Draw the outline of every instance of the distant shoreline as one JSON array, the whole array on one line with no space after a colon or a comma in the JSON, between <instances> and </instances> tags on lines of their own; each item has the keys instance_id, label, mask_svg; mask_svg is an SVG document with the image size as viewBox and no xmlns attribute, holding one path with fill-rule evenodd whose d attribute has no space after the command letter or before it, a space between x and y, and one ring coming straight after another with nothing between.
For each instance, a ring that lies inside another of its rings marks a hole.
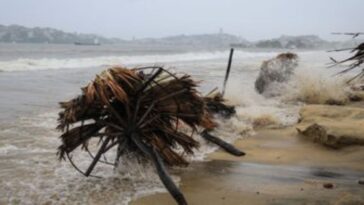
<instances>
[{"instance_id":1,"label":"distant shoreline","mask_svg":"<svg viewBox=\"0 0 364 205\"><path fill-rule=\"evenodd\" d=\"M65 32L61 30L50 28L44 28L38 27L32 28L16 25L12 25L8 26L0 25L0 42L5 43L23 43L46 44L74 44L75 42L79 42L87 44L91 44L96 41L100 44L116 44L139 45L145 45L150 46L154 45L165 46L167 45L172 46L211 47L231 47L231 45L237 45L244 48L269 48L292 49L307 49L332 48L338 45L342 46L342 44L347 45L352 44L352 41L342 42L335 42L322 39L316 35L303 35L293 36L283 35L279 37L270 39L264 39L256 41L250 41L240 36L226 33L194 34L196 35L179 35L157 38L147 38L128 40L117 38L107 38L99 35L91 34L84 34Z\"/></svg>"}]
</instances>

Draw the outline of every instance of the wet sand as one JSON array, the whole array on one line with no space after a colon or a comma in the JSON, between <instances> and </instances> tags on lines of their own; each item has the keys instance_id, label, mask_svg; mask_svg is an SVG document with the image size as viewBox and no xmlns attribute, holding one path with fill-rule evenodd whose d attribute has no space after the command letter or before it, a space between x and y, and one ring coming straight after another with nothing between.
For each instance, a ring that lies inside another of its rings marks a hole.
<instances>
[{"instance_id":1,"label":"wet sand","mask_svg":"<svg viewBox=\"0 0 364 205\"><path fill-rule=\"evenodd\" d=\"M260 204L364 204L364 185L360 185L358 181L364 178L364 146L348 147L339 151L323 147L298 137L294 126L287 128L258 130L255 135L236 141L235 145L245 151L247 155L239 158L220 151L210 154L209 161L192 163L187 170L182 170L180 174L181 178L180 187L190 205L207 204L211 205ZM176 204L168 193L161 193L141 198L131 203L132 205L165 204ZM323 188L326 183L333 184L333 188Z\"/></svg>"}]
</instances>

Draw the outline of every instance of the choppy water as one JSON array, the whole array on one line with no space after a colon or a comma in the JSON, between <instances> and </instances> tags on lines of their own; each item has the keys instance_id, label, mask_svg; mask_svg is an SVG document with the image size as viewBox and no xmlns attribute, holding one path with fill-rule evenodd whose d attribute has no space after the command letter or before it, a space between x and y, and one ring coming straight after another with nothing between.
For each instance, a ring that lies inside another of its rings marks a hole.
<instances>
[{"instance_id":1,"label":"choppy water","mask_svg":"<svg viewBox=\"0 0 364 205\"><path fill-rule=\"evenodd\" d=\"M56 158L56 149L60 143L58 137L60 133L55 131L58 108L57 102L70 98L80 92L79 87L85 84L108 65L123 65L130 66L155 64L164 65L176 71L188 73L201 82L201 91L206 92L216 87L221 87L227 60L228 50L211 51L164 48L149 48L145 50L141 48L124 48L108 46L92 47L41 45L2 45L0 51L0 87L0 204L126 204L132 199L142 195L165 190L150 165L137 166L127 158L118 172L107 166L98 166L96 172L103 179L86 178L77 173L68 162L59 162ZM266 115L274 116L278 125L288 125L296 122L298 116L297 112L301 104L297 102L285 102L281 97L268 99L255 93L254 84L261 62L277 55L278 51L236 51L227 92L228 99L237 106L237 116L225 122L221 121L221 126L215 133L229 142L253 132L252 121L259 116ZM325 68L325 63L329 61L326 51L299 51L300 65L298 70L311 76L326 75L331 72ZM205 154L216 149L202 141L202 147L192 160L203 160ZM85 168L89 162L87 154L81 152L77 158ZM176 182L180 170L173 170Z\"/></svg>"}]
</instances>

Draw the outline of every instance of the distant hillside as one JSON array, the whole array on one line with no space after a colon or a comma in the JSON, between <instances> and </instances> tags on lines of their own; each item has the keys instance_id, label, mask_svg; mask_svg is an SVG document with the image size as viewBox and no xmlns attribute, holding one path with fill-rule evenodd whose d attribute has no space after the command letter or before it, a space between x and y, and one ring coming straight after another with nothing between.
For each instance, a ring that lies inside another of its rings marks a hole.
<instances>
[{"instance_id":1,"label":"distant hillside","mask_svg":"<svg viewBox=\"0 0 364 205\"><path fill-rule=\"evenodd\" d=\"M224 48L229 47L252 48L298 48L305 49L328 48L334 47L340 44L340 42L330 42L323 40L317 36L313 35L295 36L282 36L278 38L267 40L263 40L256 42L250 42L241 37L235 35L223 33L192 35L180 35L161 38L148 38L128 41L115 38L106 38L98 35L90 34L85 34L71 33L51 28L42 28L38 27L32 28L16 25L12 25L8 26L0 25L0 42L13 43L44 43L67 44L80 43L91 44L96 42L102 44L119 44L143 46L180 46L204 48Z\"/></svg>"},{"instance_id":2,"label":"distant hillside","mask_svg":"<svg viewBox=\"0 0 364 205\"><path fill-rule=\"evenodd\" d=\"M256 47L263 48L297 48L308 49L323 48L330 47L334 44L331 42L329 42L322 39L317 36L313 35L293 36L283 36L285 35L281 36L281 37L269 40L265 40L259 41L255 44Z\"/></svg>"},{"instance_id":3,"label":"distant hillside","mask_svg":"<svg viewBox=\"0 0 364 205\"><path fill-rule=\"evenodd\" d=\"M234 35L222 33L218 33L220 34L211 34L189 35L183 35L173 36L155 39L151 38L143 39L133 41L136 43L151 44L174 45L200 46L201 47L225 47L230 45L231 44L239 44L247 46L251 46L251 43L244 39L240 37Z\"/></svg>"},{"instance_id":4,"label":"distant hillside","mask_svg":"<svg viewBox=\"0 0 364 205\"><path fill-rule=\"evenodd\" d=\"M221 33L219 34L213 34L191 35L182 35L162 38L156 39L144 39L136 41L136 43L150 44L167 45L190 45L206 47L228 47L253 48L280 48L291 49L295 48L304 49L308 49L327 48L332 47L338 43L326 41L314 35L290 36L282 36L278 38L267 40L263 40L256 42L250 42L241 37L229 34Z\"/></svg>"},{"instance_id":5,"label":"distant hillside","mask_svg":"<svg viewBox=\"0 0 364 205\"><path fill-rule=\"evenodd\" d=\"M85 34L69 33L59 30L51 28L41 28L37 27L33 28L29 28L22 26L16 25L12 25L8 26L0 25L0 42L4 42L11 43L15 42L18 43L48 43L65 44L69 44L77 42L84 43L91 43L98 42L102 44L119 42L122 40L116 39L110 39L102 37L97 35L89 34Z\"/></svg>"}]
</instances>

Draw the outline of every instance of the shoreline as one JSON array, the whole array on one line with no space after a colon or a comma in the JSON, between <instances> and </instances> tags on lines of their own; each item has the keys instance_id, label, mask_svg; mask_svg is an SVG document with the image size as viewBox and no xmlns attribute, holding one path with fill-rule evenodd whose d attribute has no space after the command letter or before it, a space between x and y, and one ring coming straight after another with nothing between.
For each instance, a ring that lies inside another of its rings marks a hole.
<instances>
[{"instance_id":1,"label":"shoreline","mask_svg":"<svg viewBox=\"0 0 364 205\"><path fill-rule=\"evenodd\" d=\"M331 149L304 139L298 136L295 125L283 128L263 128L255 130L255 134L235 141L234 145L248 154L242 157L235 157L224 152L220 149L208 155L206 162L192 162L189 168L181 171L179 175L181 178L180 187L190 205L206 203L210 205L231 204L307 204L364 204L364 186L357 183L364 178L364 156L364 146L351 146L339 150ZM131 205L166 204L175 204L173 198L167 193L157 193L135 199L130 203ZM326 184L331 184L332 188L325 188Z\"/></svg>"}]
</instances>

